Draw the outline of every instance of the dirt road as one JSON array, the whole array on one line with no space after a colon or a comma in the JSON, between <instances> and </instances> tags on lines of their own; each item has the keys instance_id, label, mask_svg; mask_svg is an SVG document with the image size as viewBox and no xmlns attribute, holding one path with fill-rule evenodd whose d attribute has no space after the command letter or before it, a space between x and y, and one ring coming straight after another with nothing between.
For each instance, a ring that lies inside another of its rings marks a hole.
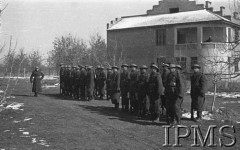
<instances>
[{"instance_id":1,"label":"dirt road","mask_svg":"<svg viewBox=\"0 0 240 150\"><path fill-rule=\"evenodd\" d=\"M133 115L119 111L114 110L112 105L109 101L103 100L94 100L90 102L82 101L75 101L66 97L61 97L57 94L59 89L55 88L45 89L40 97L34 97L29 94L29 90L23 85L27 84L23 81L16 89L13 94L17 98L9 100L17 102L24 103L23 110L14 110L2 111L0 114L0 130L1 134L0 145L0 149L8 150L9 149L24 150L33 149L40 150L44 149L57 150L69 150L92 149L97 150L134 149L138 150L145 149L173 149L162 146L165 140L165 132L163 126L165 122L153 123L146 119L141 119ZM179 149L192 149L191 144L193 144L193 134L187 138L179 140L183 147ZM216 121L206 121L199 123L204 137L209 124L216 124ZM197 123L185 119L182 124L189 126ZM174 144L174 130L172 128L170 134L170 143ZM239 148L239 143L238 141L233 149ZM218 145L218 138L220 135L216 134L216 142ZM197 149L202 149L204 147L194 148ZM217 147L214 149L218 149L221 147ZM172 148L176 150L180 148ZM240 130L237 127L237 132ZM206 147L204 149L211 149ZM219 127L221 125L217 123Z\"/></svg>"}]
</instances>

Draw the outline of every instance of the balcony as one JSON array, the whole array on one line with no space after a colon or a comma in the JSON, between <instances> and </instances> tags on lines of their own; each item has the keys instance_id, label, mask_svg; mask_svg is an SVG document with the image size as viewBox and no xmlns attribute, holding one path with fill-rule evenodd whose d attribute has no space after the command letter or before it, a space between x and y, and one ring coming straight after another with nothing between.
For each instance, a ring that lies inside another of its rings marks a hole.
<instances>
[{"instance_id":1,"label":"balcony","mask_svg":"<svg viewBox=\"0 0 240 150\"><path fill-rule=\"evenodd\" d=\"M206 43L201 43L201 49L211 49L226 50L230 48L229 46L231 46L225 43L215 42L204 42Z\"/></svg>"},{"instance_id":2,"label":"balcony","mask_svg":"<svg viewBox=\"0 0 240 150\"><path fill-rule=\"evenodd\" d=\"M178 56L182 56L193 57L199 55L197 54L212 55L221 55L226 54L226 51L231 48L229 44L217 42L206 42L204 43L199 44L195 43L180 44L176 44L175 46L175 50L174 53L175 57Z\"/></svg>"}]
</instances>

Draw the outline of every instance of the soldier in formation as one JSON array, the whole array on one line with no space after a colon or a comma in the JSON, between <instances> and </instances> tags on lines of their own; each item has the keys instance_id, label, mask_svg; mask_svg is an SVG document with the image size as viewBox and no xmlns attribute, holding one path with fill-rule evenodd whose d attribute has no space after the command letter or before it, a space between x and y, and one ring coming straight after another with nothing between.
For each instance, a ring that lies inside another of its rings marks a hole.
<instances>
[{"instance_id":1,"label":"soldier in formation","mask_svg":"<svg viewBox=\"0 0 240 150\"><path fill-rule=\"evenodd\" d=\"M194 72L192 76L191 77L191 91L190 93L192 101L191 104L191 119L195 121L201 121L202 117L202 113L204 106L205 98L205 94L207 91L207 81L206 77L202 72L201 74L200 69L201 67L197 64L196 64L192 66L193 72ZM197 117L195 120L194 115L194 110L198 111L197 112Z\"/></svg>"},{"instance_id":2,"label":"soldier in formation","mask_svg":"<svg viewBox=\"0 0 240 150\"><path fill-rule=\"evenodd\" d=\"M122 71L120 75L120 86L122 101L122 110L125 111L129 111L129 84L130 78L128 68L129 66L126 64L124 64L121 66L122 70Z\"/></svg>"},{"instance_id":3,"label":"soldier in formation","mask_svg":"<svg viewBox=\"0 0 240 150\"><path fill-rule=\"evenodd\" d=\"M137 91L138 79L139 73L138 75L137 68L138 66L135 64L131 64L130 66L131 70L130 74L129 85L130 106L130 111L134 113L137 113L138 111L138 104Z\"/></svg>"},{"instance_id":4,"label":"soldier in formation","mask_svg":"<svg viewBox=\"0 0 240 150\"><path fill-rule=\"evenodd\" d=\"M144 65L140 67L140 73L138 81L138 103L139 109L138 114L140 117L144 117L149 111L149 101L147 93L148 83L149 78L149 74L147 72L148 67L145 65Z\"/></svg>"},{"instance_id":5,"label":"soldier in formation","mask_svg":"<svg viewBox=\"0 0 240 150\"><path fill-rule=\"evenodd\" d=\"M111 96L111 89L110 85L111 79L112 73L113 75L112 69L110 66L108 69L107 67L107 71L106 86L106 99L109 100L110 100Z\"/></svg>"},{"instance_id":6,"label":"soldier in formation","mask_svg":"<svg viewBox=\"0 0 240 150\"><path fill-rule=\"evenodd\" d=\"M167 77L166 92L167 101L166 105L167 109L167 115L166 120L168 124L174 124L175 119L177 123L177 124L181 124L181 104L183 97L184 88L182 78L180 74L176 69L176 65L174 64L170 64L169 68L170 70L170 72L168 76ZM169 118L170 116L170 120L169 122Z\"/></svg>"},{"instance_id":7,"label":"soldier in formation","mask_svg":"<svg viewBox=\"0 0 240 150\"><path fill-rule=\"evenodd\" d=\"M131 112L141 117L145 117L149 115L154 122L161 120L160 114L162 109L162 114L166 108L166 122L169 124L181 124L181 110L185 91L186 81L180 65L170 64L163 64L162 66L161 73L159 68L156 64L152 63L150 67L150 75L148 72L148 67L145 65L141 66L138 72L138 67L135 63L130 65L122 63L120 72L118 66L114 66L110 68L107 68L107 75L106 75L103 67L99 66L98 65L95 72L92 66L70 66L61 64L60 73L60 94L72 97L71 98L91 101L95 96L99 96L100 99L104 99L106 93L106 99L111 101L114 105L114 109L118 110L121 101L121 107L124 112ZM201 120L202 116L201 116L204 104L207 85L206 76L200 72L200 66L196 64L192 68L194 73L191 77L191 97L192 101L191 106L191 119L195 121ZM197 119L194 118L194 110L197 110Z\"/></svg>"},{"instance_id":8,"label":"soldier in formation","mask_svg":"<svg viewBox=\"0 0 240 150\"><path fill-rule=\"evenodd\" d=\"M148 87L148 93L150 102L150 106L151 120L155 122L159 120L160 114L161 96L163 92L163 87L161 75L159 73L159 69L157 65L153 64L149 67L151 67L151 73L149 78Z\"/></svg>"},{"instance_id":9,"label":"soldier in formation","mask_svg":"<svg viewBox=\"0 0 240 150\"><path fill-rule=\"evenodd\" d=\"M111 77L110 85L111 91L111 100L114 105L115 105L115 109L119 110L117 109L119 109L120 95L120 74L118 70L120 69L116 66L114 66L112 67L113 73Z\"/></svg>"}]
</instances>

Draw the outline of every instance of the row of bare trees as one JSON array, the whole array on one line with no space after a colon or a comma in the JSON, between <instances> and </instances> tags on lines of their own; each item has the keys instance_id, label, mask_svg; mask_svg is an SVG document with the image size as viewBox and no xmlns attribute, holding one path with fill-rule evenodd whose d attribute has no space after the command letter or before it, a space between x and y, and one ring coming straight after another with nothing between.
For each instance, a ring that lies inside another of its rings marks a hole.
<instances>
[{"instance_id":1,"label":"row of bare trees","mask_svg":"<svg viewBox=\"0 0 240 150\"><path fill-rule=\"evenodd\" d=\"M107 53L107 48L105 40L100 34L96 33L96 34L90 36L90 38L88 41L75 37L70 34L66 36L56 37L53 43L53 50L49 52L47 60L47 67L49 68L53 68L57 71L59 70L59 66L61 62L67 65L94 65L92 66L101 65L108 68L109 64Z\"/></svg>"},{"instance_id":2,"label":"row of bare trees","mask_svg":"<svg viewBox=\"0 0 240 150\"><path fill-rule=\"evenodd\" d=\"M9 50L7 54L3 57L3 63L1 66L1 70L3 70L2 75L7 76L25 76L31 73L32 70L37 66L42 67L43 65L43 60L38 50L34 50L30 53L26 53L22 47L19 51L13 50Z\"/></svg>"}]
</instances>

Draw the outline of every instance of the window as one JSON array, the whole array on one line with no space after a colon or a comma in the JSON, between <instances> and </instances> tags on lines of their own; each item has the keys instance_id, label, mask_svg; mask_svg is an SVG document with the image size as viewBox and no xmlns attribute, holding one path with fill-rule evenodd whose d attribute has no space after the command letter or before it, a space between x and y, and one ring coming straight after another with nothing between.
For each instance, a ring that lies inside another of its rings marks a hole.
<instances>
[{"instance_id":1,"label":"window","mask_svg":"<svg viewBox=\"0 0 240 150\"><path fill-rule=\"evenodd\" d=\"M239 58L235 58L234 61L234 72L239 72L239 60L240 62Z\"/></svg>"},{"instance_id":2,"label":"window","mask_svg":"<svg viewBox=\"0 0 240 150\"><path fill-rule=\"evenodd\" d=\"M236 44L238 44L240 39L239 30L237 29L235 29L235 39L234 39Z\"/></svg>"},{"instance_id":3,"label":"window","mask_svg":"<svg viewBox=\"0 0 240 150\"><path fill-rule=\"evenodd\" d=\"M177 29L177 44L184 44L193 43L197 43L197 28L195 27L191 27L193 28L181 28Z\"/></svg>"},{"instance_id":4,"label":"window","mask_svg":"<svg viewBox=\"0 0 240 150\"><path fill-rule=\"evenodd\" d=\"M172 13L178 13L179 12L179 8L169 8L169 12Z\"/></svg>"},{"instance_id":5,"label":"window","mask_svg":"<svg viewBox=\"0 0 240 150\"><path fill-rule=\"evenodd\" d=\"M193 64L198 64L198 58L196 57L191 57L191 66L195 65Z\"/></svg>"},{"instance_id":6,"label":"window","mask_svg":"<svg viewBox=\"0 0 240 150\"><path fill-rule=\"evenodd\" d=\"M166 45L166 29L157 29L156 32L156 42L157 46Z\"/></svg>"},{"instance_id":7,"label":"window","mask_svg":"<svg viewBox=\"0 0 240 150\"><path fill-rule=\"evenodd\" d=\"M185 57L176 57L177 64L181 65L182 69L185 70L186 70L186 64L187 58Z\"/></svg>"}]
</instances>

